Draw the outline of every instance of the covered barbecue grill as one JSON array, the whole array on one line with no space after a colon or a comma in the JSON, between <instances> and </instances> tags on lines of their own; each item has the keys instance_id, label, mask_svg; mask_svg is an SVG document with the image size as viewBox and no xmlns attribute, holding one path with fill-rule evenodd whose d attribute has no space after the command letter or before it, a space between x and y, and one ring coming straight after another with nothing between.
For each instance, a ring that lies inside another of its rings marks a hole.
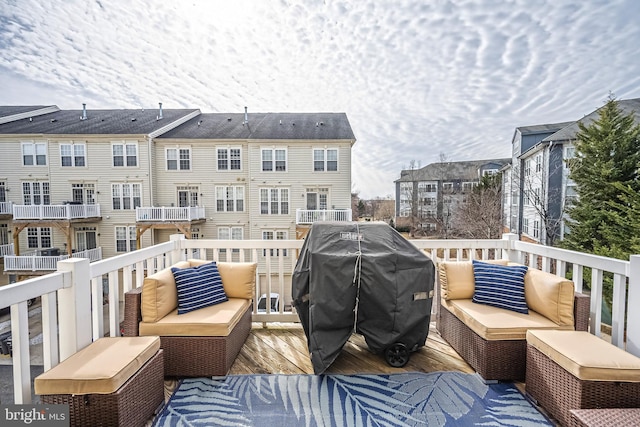
<instances>
[{"instance_id":1,"label":"covered barbecue grill","mask_svg":"<svg viewBox=\"0 0 640 427\"><path fill-rule=\"evenodd\" d=\"M293 302L305 332L315 374L321 374L332 364L353 332L363 335L370 350L383 355L391 366L402 367L408 362L410 353L424 345L428 334L434 281L434 264L427 256L385 223L345 223L319 222L312 225L304 243L293 274L292 285Z\"/></svg>"}]
</instances>

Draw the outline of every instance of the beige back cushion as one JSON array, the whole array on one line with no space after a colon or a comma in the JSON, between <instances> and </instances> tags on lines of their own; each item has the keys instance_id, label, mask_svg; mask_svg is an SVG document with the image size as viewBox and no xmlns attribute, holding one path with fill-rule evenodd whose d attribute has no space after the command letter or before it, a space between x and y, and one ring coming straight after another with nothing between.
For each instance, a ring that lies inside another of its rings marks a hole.
<instances>
[{"instance_id":1,"label":"beige back cushion","mask_svg":"<svg viewBox=\"0 0 640 427\"><path fill-rule=\"evenodd\" d=\"M256 274L257 263L245 262L217 262L218 268L226 295L230 298L234 298L253 299L255 294ZM200 260L189 260L193 266L211 262Z\"/></svg>"},{"instance_id":2,"label":"beige back cushion","mask_svg":"<svg viewBox=\"0 0 640 427\"><path fill-rule=\"evenodd\" d=\"M177 290L173 274L170 267L153 274L145 278L143 283L141 301L141 311L143 322L155 322L162 318L172 311L177 307ZM190 266L190 263L186 261L180 261L171 267L185 268Z\"/></svg>"},{"instance_id":3,"label":"beige back cushion","mask_svg":"<svg viewBox=\"0 0 640 427\"><path fill-rule=\"evenodd\" d=\"M468 261L445 261L438 264L438 270L441 289L441 298L446 300L461 299L472 299L475 288L475 282L472 262ZM489 260L481 262L503 265L507 265L508 260Z\"/></svg>"},{"instance_id":4,"label":"beige back cushion","mask_svg":"<svg viewBox=\"0 0 640 427\"><path fill-rule=\"evenodd\" d=\"M561 326L574 325L574 315L573 311L574 301L574 286L573 282L560 276L532 268L529 268L525 276L525 298L529 308L546 317Z\"/></svg>"}]
</instances>

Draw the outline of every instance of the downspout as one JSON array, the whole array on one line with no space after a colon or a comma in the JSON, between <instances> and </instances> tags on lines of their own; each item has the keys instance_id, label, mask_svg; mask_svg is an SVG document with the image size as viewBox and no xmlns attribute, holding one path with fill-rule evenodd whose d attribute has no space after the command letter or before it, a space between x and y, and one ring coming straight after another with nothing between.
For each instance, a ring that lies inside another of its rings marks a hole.
<instances>
[{"instance_id":1,"label":"downspout","mask_svg":"<svg viewBox=\"0 0 640 427\"><path fill-rule=\"evenodd\" d=\"M148 135L148 172L149 180L148 178L149 186L150 206L154 206L154 188L153 169L152 165L153 155L152 156L153 137L150 135ZM155 245L155 233L151 229L151 246Z\"/></svg>"}]
</instances>

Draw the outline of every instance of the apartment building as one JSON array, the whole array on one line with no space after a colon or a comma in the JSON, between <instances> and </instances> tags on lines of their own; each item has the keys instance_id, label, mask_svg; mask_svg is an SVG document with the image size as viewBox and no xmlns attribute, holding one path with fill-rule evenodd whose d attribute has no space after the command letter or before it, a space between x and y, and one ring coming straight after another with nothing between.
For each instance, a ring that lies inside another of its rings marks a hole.
<instances>
[{"instance_id":1,"label":"apartment building","mask_svg":"<svg viewBox=\"0 0 640 427\"><path fill-rule=\"evenodd\" d=\"M455 225L457 211L461 205L465 203L467 194L479 183L483 176L497 174L504 165L509 163L511 159L489 159L483 160L432 163L421 168L402 170L400 178L395 181L396 189L396 225L401 226L410 226L421 230L426 234L437 234L446 235L448 230Z\"/></svg>"},{"instance_id":2,"label":"apartment building","mask_svg":"<svg viewBox=\"0 0 640 427\"><path fill-rule=\"evenodd\" d=\"M55 106L0 106L0 246L6 274L21 276L45 273L54 268L59 257L83 255L92 259L106 258L167 240L171 234L183 233L189 238L238 239L290 239L302 237L312 222L319 220L350 220L351 151L355 138L345 113L250 113L246 112L205 114L198 109L163 109L161 103L157 109L121 110L62 110Z\"/></svg>"},{"instance_id":3,"label":"apartment building","mask_svg":"<svg viewBox=\"0 0 640 427\"><path fill-rule=\"evenodd\" d=\"M567 205L576 197L575 185L569 177L568 161L575 156L574 143L581 123L587 126L599 117L599 108L577 121L519 127L515 129L512 141L512 162L503 169L503 193L504 229L520 235L522 239L543 244L552 245L566 234ZM632 113L640 123L640 98L616 101L625 115Z\"/></svg>"}]
</instances>

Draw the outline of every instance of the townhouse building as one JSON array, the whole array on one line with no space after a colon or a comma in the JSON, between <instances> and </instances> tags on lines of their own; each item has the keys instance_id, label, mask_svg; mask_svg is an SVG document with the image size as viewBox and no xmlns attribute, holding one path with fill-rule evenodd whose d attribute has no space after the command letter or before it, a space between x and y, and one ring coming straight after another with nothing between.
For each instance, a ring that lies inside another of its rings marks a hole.
<instances>
[{"instance_id":1,"label":"townhouse building","mask_svg":"<svg viewBox=\"0 0 640 427\"><path fill-rule=\"evenodd\" d=\"M168 240L171 234L182 233L189 238L237 239L300 239L313 222L319 220L351 221L351 151L355 138L345 113L247 113L203 113L198 109L163 109L160 103L158 109L92 110L62 110L55 106L0 106L0 253L4 262L4 280L50 272L62 256L81 256L97 259L109 257Z\"/></svg>"},{"instance_id":2,"label":"townhouse building","mask_svg":"<svg viewBox=\"0 0 640 427\"><path fill-rule=\"evenodd\" d=\"M448 231L455 225L459 208L466 202L466 197L480 181L483 176L497 174L504 165L509 163L511 159L488 159L482 160L451 162L437 162L415 169L402 170L399 179L395 181L396 201L396 224L401 227L408 226L421 230L426 234L438 234L446 236Z\"/></svg>"},{"instance_id":3,"label":"townhouse building","mask_svg":"<svg viewBox=\"0 0 640 427\"><path fill-rule=\"evenodd\" d=\"M580 123L587 126L599 118L599 108L579 120L559 123L528 126L516 128L512 141L512 162L503 169L503 192L504 230L519 234L523 240L550 245L562 239L567 231L567 208L576 197L575 185L569 177L569 160L575 156L575 142ZM636 121L640 123L640 98L617 101L619 107L625 115L634 113Z\"/></svg>"}]
</instances>

